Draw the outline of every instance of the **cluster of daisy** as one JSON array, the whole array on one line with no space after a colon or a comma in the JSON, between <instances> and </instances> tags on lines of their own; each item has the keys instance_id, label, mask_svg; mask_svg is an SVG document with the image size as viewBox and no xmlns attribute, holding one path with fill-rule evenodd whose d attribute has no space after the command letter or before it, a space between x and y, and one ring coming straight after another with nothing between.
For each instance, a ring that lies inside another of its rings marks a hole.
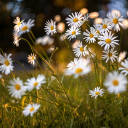
<instances>
[{"instance_id":1,"label":"cluster of daisy","mask_svg":"<svg viewBox=\"0 0 128 128\"><path fill-rule=\"evenodd\" d=\"M12 97L19 99L21 99L21 96L25 94L26 91L30 91L35 88L38 90L39 90L42 84L45 83L46 83L45 78L45 76L43 75L38 75L37 78L34 77L30 79L27 79L27 82L25 82L25 86L22 80L18 77L16 78L12 78L14 79L9 81L10 86L7 86L9 93L9 95L10 93ZM7 76L11 71L12 73L14 66L12 64L11 54L7 55L6 53L3 55L0 54L0 72L1 70L3 74L4 72ZM23 111L24 115L26 115L26 116L30 114L32 116L35 111L36 113L37 109L41 106L37 104L29 104ZM3 75L0 75L0 79L2 76Z\"/></svg>"},{"instance_id":2,"label":"cluster of daisy","mask_svg":"<svg viewBox=\"0 0 128 128\"><path fill-rule=\"evenodd\" d=\"M114 63L112 62L116 61L120 62L123 67L122 69L120 66L119 70L124 70L120 72L125 74L126 76L128 73L128 60L125 60L125 62L121 62L126 56L126 52L120 53L119 57L117 54L118 54L116 50L114 50L115 46L120 44L118 44L117 36L114 36L113 30L117 32L120 31L120 26L123 27L122 21L124 21L123 16L119 16L116 12L114 13L110 13L106 16L109 18L104 18L101 23L102 24L96 24L92 26L94 27L90 27L90 30L86 29L84 33L80 28L87 21L89 17L89 13L88 12L85 16L79 12L80 13L76 12L69 15L70 16L66 18L67 23L70 28L66 31L65 35L69 41L72 39L77 38L78 40L78 35L82 34L82 38L84 35L83 41L87 44L84 46L82 41L78 41L78 42L73 49L74 55L78 58L74 58L74 61L72 61L66 66L68 67L65 71L65 75L74 75L75 78L79 77L78 76L87 74L91 69L89 65L89 60L87 57L92 55L87 47L88 43L96 43L96 41L102 47L104 47L102 58L102 59L106 60L106 64L108 61ZM113 71L113 73L109 73L104 84L107 88L110 93L114 93L116 94L118 93L126 90L126 84L127 82L125 76L122 74L118 73L118 71ZM50 34L53 35L53 33L57 33L56 23L52 19L50 23L50 21L46 22L45 30L48 35ZM94 90L90 90L90 95L95 96L95 99L98 95L102 96L104 92L104 90L97 86Z\"/></svg>"}]
</instances>

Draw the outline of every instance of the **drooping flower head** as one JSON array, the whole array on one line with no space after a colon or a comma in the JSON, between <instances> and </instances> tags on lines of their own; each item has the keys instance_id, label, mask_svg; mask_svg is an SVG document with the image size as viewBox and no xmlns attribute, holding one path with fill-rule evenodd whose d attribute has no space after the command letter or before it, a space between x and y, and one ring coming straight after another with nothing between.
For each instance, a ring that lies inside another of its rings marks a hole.
<instances>
[{"instance_id":1,"label":"drooping flower head","mask_svg":"<svg viewBox=\"0 0 128 128\"><path fill-rule=\"evenodd\" d=\"M24 32L25 33L30 31L30 30L34 25L34 20L29 19L27 22L23 22L22 24L19 32L21 36Z\"/></svg>"},{"instance_id":2,"label":"drooping flower head","mask_svg":"<svg viewBox=\"0 0 128 128\"><path fill-rule=\"evenodd\" d=\"M31 53L31 55L28 55L28 63L29 63L34 65L35 63L36 57L37 56Z\"/></svg>"}]
</instances>

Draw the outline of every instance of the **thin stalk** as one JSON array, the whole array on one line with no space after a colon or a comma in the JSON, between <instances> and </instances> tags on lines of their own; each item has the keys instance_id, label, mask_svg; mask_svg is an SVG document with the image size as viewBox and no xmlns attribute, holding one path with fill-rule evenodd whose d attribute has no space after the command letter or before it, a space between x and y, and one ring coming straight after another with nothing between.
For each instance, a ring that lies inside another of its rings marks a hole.
<instances>
[{"instance_id":1,"label":"thin stalk","mask_svg":"<svg viewBox=\"0 0 128 128\"><path fill-rule=\"evenodd\" d=\"M95 128L97 127L97 97L95 100Z\"/></svg>"},{"instance_id":2,"label":"thin stalk","mask_svg":"<svg viewBox=\"0 0 128 128\"><path fill-rule=\"evenodd\" d=\"M32 31L30 29L30 32L32 36L34 39L35 41L36 39L36 38Z\"/></svg>"},{"instance_id":3,"label":"thin stalk","mask_svg":"<svg viewBox=\"0 0 128 128\"><path fill-rule=\"evenodd\" d=\"M18 63L26 73L30 78L31 76L25 69L21 64L19 61L15 60L13 60L13 61Z\"/></svg>"},{"instance_id":4,"label":"thin stalk","mask_svg":"<svg viewBox=\"0 0 128 128\"><path fill-rule=\"evenodd\" d=\"M34 54L34 52L32 48L32 46L28 40L24 38L22 38L20 39L26 41L29 45L31 49L33 54Z\"/></svg>"},{"instance_id":5,"label":"thin stalk","mask_svg":"<svg viewBox=\"0 0 128 128\"><path fill-rule=\"evenodd\" d=\"M72 105L66 92L64 88L62 83L60 81L57 75L56 74L56 73L51 66L43 57L40 53L38 53L38 52L35 48L34 50L36 51L44 62L46 63L49 68L52 72L55 77L56 77L58 82L62 88L68 100L69 104L70 102L71 107Z\"/></svg>"}]
</instances>

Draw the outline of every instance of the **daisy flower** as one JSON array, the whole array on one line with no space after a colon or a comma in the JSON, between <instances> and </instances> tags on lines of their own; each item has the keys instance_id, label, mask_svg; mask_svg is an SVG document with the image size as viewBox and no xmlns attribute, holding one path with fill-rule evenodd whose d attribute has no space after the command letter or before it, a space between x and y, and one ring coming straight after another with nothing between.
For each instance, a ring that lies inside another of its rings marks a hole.
<instances>
[{"instance_id":1,"label":"daisy flower","mask_svg":"<svg viewBox=\"0 0 128 128\"><path fill-rule=\"evenodd\" d=\"M51 34L51 36L55 33L57 33L56 28L56 22L51 19L51 23L50 21L48 21L44 24L46 24L45 28L44 28L47 35Z\"/></svg>"},{"instance_id":2,"label":"daisy flower","mask_svg":"<svg viewBox=\"0 0 128 128\"><path fill-rule=\"evenodd\" d=\"M89 15L89 13L88 13L84 15L83 19L83 23L87 21L88 21Z\"/></svg>"},{"instance_id":3,"label":"daisy flower","mask_svg":"<svg viewBox=\"0 0 128 128\"><path fill-rule=\"evenodd\" d=\"M65 75L74 75L74 78L78 78L79 76L84 75L90 72L91 70L90 66L89 65L89 60L85 60L81 58L77 61L79 61L79 63L77 63L73 69L68 69L65 71Z\"/></svg>"},{"instance_id":4,"label":"daisy flower","mask_svg":"<svg viewBox=\"0 0 128 128\"><path fill-rule=\"evenodd\" d=\"M77 47L74 47L73 50L76 57L81 57L83 55L84 56L89 54L87 50L85 49L87 49L87 45L83 47L82 42L82 40L78 45L77 43Z\"/></svg>"},{"instance_id":5,"label":"daisy flower","mask_svg":"<svg viewBox=\"0 0 128 128\"><path fill-rule=\"evenodd\" d=\"M34 77L30 79L27 79L27 82L24 83L27 85L27 90L30 91L35 88L38 90L40 89L41 84L46 83L45 78L45 76L43 75L38 75L37 78Z\"/></svg>"},{"instance_id":6,"label":"daisy flower","mask_svg":"<svg viewBox=\"0 0 128 128\"><path fill-rule=\"evenodd\" d=\"M124 51L120 53L119 56L118 62L121 62L126 56L127 52Z\"/></svg>"},{"instance_id":7,"label":"daisy flower","mask_svg":"<svg viewBox=\"0 0 128 128\"><path fill-rule=\"evenodd\" d=\"M23 33L29 32L32 26L33 28L34 24L33 22L35 21L30 19L26 22L23 22L21 26L21 28L19 32L21 36Z\"/></svg>"},{"instance_id":8,"label":"daisy flower","mask_svg":"<svg viewBox=\"0 0 128 128\"><path fill-rule=\"evenodd\" d=\"M97 39L101 40L97 43L100 45L102 46L100 47L105 46L104 49L105 50L109 49L110 47L110 46L114 48L116 44L117 45L119 45L119 44L115 42L119 40L115 40L115 38L118 36L113 37L114 34L111 34L111 32L107 33L109 32L104 32L106 33L102 33L104 34L98 37L100 38Z\"/></svg>"},{"instance_id":9,"label":"daisy flower","mask_svg":"<svg viewBox=\"0 0 128 128\"><path fill-rule=\"evenodd\" d=\"M25 94L26 88L26 86L23 86L23 81L19 79L21 78L15 78L17 79L13 78L14 79L9 82L11 85L12 86L7 86L8 90L9 90L9 94L11 94L11 96L16 98L21 99L21 96Z\"/></svg>"},{"instance_id":10,"label":"daisy flower","mask_svg":"<svg viewBox=\"0 0 128 128\"><path fill-rule=\"evenodd\" d=\"M15 18L13 23L17 25L14 26L14 30L18 32L19 32L21 26L23 21L25 20L20 21L20 18L18 17L16 17L16 20Z\"/></svg>"},{"instance_id":11,"label":"daisy flower","mask_svg":"<svg viewBox=\"0 0 128 128\"><path fill-rule=\"evenodd\" d=\"M10 54L7 56L6 52L3 57L0 53L0 65L1 63L0 68L0 72L1 70L3 74L4 73L4 71L7 76L12 70L13 72L13 67L15 66L12 66L12 59L9 57L13 54Z\"/></svg>"},{"instance_id":12,"label":"daisy flower","mask_svg":"<svg viewBox=\"0 0 128 128\"><path fill-rule=\"evenodd\" d=\"M96 30L92 27L90 27L90 33L86 28L86 32L83 32L83 35L87 36L82 39L86 39L84 40L90 43L93 43L97 40L95 39L97 36Z\"/></svg>"},{"instance_id":13,"label":"daisy flower","mask_svg":"<svg viewBox=\"0 0 128 128\"><path fill-rule=\"evenodd\" d=\"M69 15L70 16L66 18L66 22L67 21L66 23L68 24L68 26L80 27L83 23L83 15L79 12L80 13L76 12L74 13L76 14L71 13L73 14Z\"/></svg>"},{"instance_id":14,"label":"daisy flower","mask_svg":"<svg viewBox=\"0 0 128 128\"><path fill-rule=\"evenodd\" d=\"M119 17L117 13L112 13L114 14L110 13L107 15L109 19L109 23L113 28L114 26L114 32L116 29L117 32L121 30L120 29L119 25L122 26L124 25L121 23L124 19L123 20L123 16Z\"/></svg>"},{"instance_id":15,"label":"daisy flower","mask_svg":"<svg viewBox=\"0 0 128 128\"><path fill-rule=\"evenodd\" d=\"M93 25L96 31L97 37L101 34L101 32L102 28L100 24L97 24Z\"/></svg>"},{"instance_id":16,"label":"daisy flower","mask_svg":"<svg viewBox=\"0 0 128 128\"><path fill-rule=\"evenodd\" d=\"M74 58L74 61L72 61L67 65L68 69L72 69L76 66L79 61L77 58Z\"/></svg>"},{"instance_id":17,"label":"daisy flower","mask_svg":"<svg viewBox=\"0 0 128 128\"><path fill-rule=\"evenodd\" d=\"M70 27L72 28L68 28L70 29L66 31L65 35L69 37L66 39L72 40L70 39L76 38L76 36L80 34L80 30L79 29L75 27Z\"/></svg>"},{"instance_id":18,"label":"daisy flower","mask_svg":"<svg viewBox=\"0 0 128 128\"><path fill-rule=\"evenodd\" d=\"M109 49L108 49L104 51L102 51L106 54L102 55L102 59L106 59L106 63L107 63L109 59L110 59L113 64L113 61L116 61L117 57L116 53L117 55L117 51L116 50L115 52L113 47L110 51L109 53Z\"/></svg>"},{"instance_id":19,"label":"daisy flower","mask_svg":"<svg viewBox=\"0 0 128 128\"><path fill-rule=\"evenodd\" d=\"M31 118L36 111L37 113L38 108L39 110L40 105L38 104L32 103L34 104L29 104L25 107L23 111L22 111L25 116L28 116L30 113Z\"/></svg>"},{"instance_id":20,"label":"daisy flower","mask_svg":"<svg viewBox=\"0 0 128 128\"><path fill-rule=\"evenodd\" d=\"M119 70L122 70L121 73L125 73L125 77L128 73L128 59L126 60L125 58L124 62L121 62L121 65L124 67L119 67Z\"/></svg>"},{"instance_id":21,"label":"daisy flower","mask_svg":"<svg viewBox=\"0 0 128 128\"><path fill-rule=\"evenodd\" d=\"M20 39L21 41L19 33L16 32L13 36L14 40L13 44L14 42L14 46L15 44L18 48L19 44Z\"/></svg>"},{"instance_id":22,"label":"daisy flower","mask_svg":"<svg viewBox=\"0 0 128 128\"><path fill-rule=\"evenodd\" d=\"M110 72L107 76L106 80L105 80L104 84L107 88L110 93L114 93L117 94L121 92L126 91L126 87L127 81L126 77L122 74L120 74L116 71L112 71L114 72Z\"/></svg>"},{"instance_id":23,"label":"daisy flower","mask_svg":"<svg viewBox=\"0 0 128 128\"><path fill-rule=\"evenodd\" d=\"M100 30L101 33L108 32L110 32L108 31L112 29L110 24L109 23L107 18L106 18L102 20L101 27L101 32Z\"/></svg>"},{"instance_id":24,"label":"daisy flower","mask_svg":"<svg viewBox=\"0 0 128 128\"><path fill-rule=\"evenodd\" d=\"M36 57L37 56L31 53L31 55L28 55L28 63L29 63L34 65L35 63Z\"/></svg>"},{"instance_id":25,"label":"daisy flower","mask_svg":"<svg viewBox=\"0 0 128 128\"><path fill-rule=\"evenodd\" d=\"M94 90L90 90L89 93L90 96L91 94L91 97L95 97L95 100L99 94L100 97L101 96L103 95L104 91L103 89L100 89L100 87L96 87Z\"/></svg>"}]
</instances>

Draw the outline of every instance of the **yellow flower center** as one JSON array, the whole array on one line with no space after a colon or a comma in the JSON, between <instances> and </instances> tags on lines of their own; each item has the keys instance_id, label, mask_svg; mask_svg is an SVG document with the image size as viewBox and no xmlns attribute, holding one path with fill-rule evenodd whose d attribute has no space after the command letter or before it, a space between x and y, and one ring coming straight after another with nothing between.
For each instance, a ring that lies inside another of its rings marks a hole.
<instances>
[{"instance_id":1,"label":"yellow flower center","mask_svg":"<svg viewBox=\"0 0 128 128\"><path fill-rule=\"evenodd\" d=\"M107 27L107 25L105 23L103 26L103 29L106 29Z\"/></svg>"},{"instance_id":2,"label":"yellow flower center","mask_svg":"<svg viewBox=\"0 0 128 128\"><path fill-rule=\"evenodd\" d=\"M73 31L72 34L73 35L77 32L75 31Z\"/></svg>"},{"instance_id":3,"label":"yellow flower center","mask_svg":"<svg viewBox=\"0 0 128 128\"><path fill-rule=\"evenodd\" d=\"M54 28L54 26L51 26L51 30L55 29Z\"/></svg>"},{"instance_id":4,"label":"yellow flower center","mask_svg":"<svg viewBox=\"0 0 128 128\"><path fill-rule=\"evenodd\" d=\"M100 34L99 30L96 30L96 33Z\"/></svg>"},{"instance_id":5,"label":"yellow flower center","mask_svg":"<svg viewBox=\"0 0 128 128\"><path fill-rule=\"evenodd\" d=\"M77 68L75 71L76 74L80 73L84 70L81 68Z\"/></svg>"},{"instance_id":6,"label":"yellow flower center","mask_svg":"<svg viewBox=\"0 0 128 128\"><path fill-rule=\"evenodd\" d=\"M92 34L90 34L90 38L93 38L95 36Z\"/></svg>"},{"instance_id":7,"label":"yellow flower center","mask_svg":"<svg viewBox=\"0 0 128 128\"><path fill-rule=\"evenodd\" d=\"M16 25L20 26L21 22L17 22L19 23Z\"/></svg>"},{"instance_id":8,"label":"yellow flower center","mask_svg":"<svg viewBox=\"0 0 128 128\"><path fill-rule=\"evenodd\" d=\"M116 86L119 84L118 80L114 79L116 80L113 80L113 85Z\"/></svg>"},{"instance_id":9,"label":"yellow flower center","mask_svg":"<svg viewBox=\"0 0 128 128\"><path fill-rule=\"evenodd\" d=\"M28 28L28 26L24 26L22 29L22 31L26 31Z\"/></svg>"},{"instance_id":10,"label":"yellow flower center","mask_svg":"<svg viewBox=\"0 0 128 128\"><path fill-rule=\"evenodd\" d=\"M38 84L38 82L36 82L32 85L37 86Z\"/></svg>"},{"instance_id":11,"label":"yellow flower center","mask_svg":"<svg viewBox=\"0 0 128 128\"><path fill-rule=\"evenodd\" d=\"M128 72L128 67L126 69Z\"/></svg>"},{"instance_id":12,"label":"yellow flower center","mask_svg":"<svg viewBox=\"0 0 128 128\"><path fill-rule=\"evenodd\" d=\"M108 53L108 56L111 57L112 55L112 53Z\"/></svg>"},{"instance_id":13,"label":"yellow flower center","mask_svg":"<svg viewBox=\"0 0 128 128\"><path fill-rule=\"evenodd\" d=\"M111 43L111 39L106 39L106 43L110 44Z\"/></svg>"},{"instance_id":14,"label":"yellow flower center","mask_svg":"<svg viewBox=\"0 0 128 128\"><path fill-rule=\"evenodd\" d=\"M30 112L34 110L34 108L33 106L30 110Z\"/></svg>"},{"instance_id":15,"label":"yellow flower center","mask_svg":"<svg viewBox=\"0 0 128 128\"><path fill-rule=\"evenodd\" d=\"M34 59L33 55L31 59L34 60Z\"/></svg>"},{"instance_id":16,"label":"yellow flower center","mask_svg":"<svg viewBox=\"0 0 128 128\"><path fill-rule=\"evenodd\" d=\"M114 24L117 24L118 23L118 19L116 18L114 18L113 21Z\"/></svg>"},{"instance_id":17,"label":"yellow flower center","mask_svg":"<svg viewBox=\"0 0 128 128\"><path fill-rule=\"evenodd\" d=\"M16 84L15 87L16 90L20 90L20 88L21 88L19 84Z\"/></svg>"},{"instance_id":18,"label":"yellow flower center","mask_svg":"<svg viewBox=\"0 0 128 128\"><path fill-rule=\"evenodd\" d=\"M80 50L81 52L85 50L84 49L83 47L80 47Z\"/></svg>"},{"instance_id":19,"label":"yellow flower center","mask_svg":"<svg viewBox=\"0 0 128 128\"><path fill-rule=\"evenodd\" d=\"M99 95L101 93L97 92L96 91L95 95Z\"/></svg>"},{"instance_id":20,"label":"yellow flower center","mask_svg":"<svg viewBox=\"0 0 128 128\"><path fill-rule=\"evenodd\" d=\"M74 17L73 22L78 22L78 20L79 19L75 18Z\"/></svg>"},{"instance_id":21,"label":"yellow flower center","mask_svg":"<svg viewBox=\"0 0 128 128\"><path fill-rule=\"evenodd\" d=\"M7 67L9 65L9 61L8 60L4 60L6 61L4 62Z\"/></svg>"}]
</instances>

